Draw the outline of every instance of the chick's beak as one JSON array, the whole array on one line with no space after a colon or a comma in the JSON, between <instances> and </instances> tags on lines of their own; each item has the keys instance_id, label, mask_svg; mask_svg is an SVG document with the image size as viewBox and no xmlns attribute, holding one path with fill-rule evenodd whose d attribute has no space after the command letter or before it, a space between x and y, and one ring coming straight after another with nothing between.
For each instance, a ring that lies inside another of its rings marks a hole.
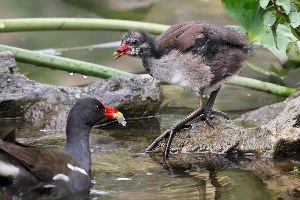
<instances>
[{"instance_id":1,"label":"chick's beak","mask_svg":"<svg viewBox=\"0 0 300 200\"><path fill-rule=\"evenodd\" d=\"M105 105L104 104L105 112L105 117L109 119L118 119L116 120L124 126L126 126L126 123L128 122L126 122L124 117L122 113L115 109L107 106Z\"/></svg>"},{"instance_id":2,"label":"chick's beak","mask_svg":"<svg viewBox=\"0 0 300 200\"><path fill-rule=\"evenodd\" d=\"M124 55L127 55L128 53L129 48L124 42L118 49L116 52L114 52L113 56L115 60Z\"/></svg>"},{"instance_id":3,"label":"chick's beak","mask_svg":"<svg viewBox=\"0 0 300 200\"><path fill-rule=\"evenodd\" d=\"M119 51L118 49L116 52L114 52L113 56L115 60L124 55L124 53Z\"/></svg>"}]
</instances>

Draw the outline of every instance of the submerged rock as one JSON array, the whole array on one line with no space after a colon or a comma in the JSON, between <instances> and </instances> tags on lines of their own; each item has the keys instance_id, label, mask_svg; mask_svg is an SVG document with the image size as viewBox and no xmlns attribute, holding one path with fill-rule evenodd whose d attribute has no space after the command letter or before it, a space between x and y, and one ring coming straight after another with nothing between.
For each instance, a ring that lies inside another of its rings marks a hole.
<instances>
[{"instance_id":1,"label":"submerged rock","mask_svg":"<svg viewBox=\"0 0 300 200\"><path fill-rule=\"evenodd\" d=\"M160 89L159 82L155 80L149 75L138 75L130 77L113 77L104 81L98 81L84 87L62 87L35 82L20 74L13 56L10 52L2 52L0 55L0 117L13 118L18 117L28 122L32 123L34 127L41 129L60 130L64 130L68 112L77 99L89 96L99 98L103 103L118 109L127 117L139 117L155 115L158 111L160 103Z\"/></svg>"}]
</instances>

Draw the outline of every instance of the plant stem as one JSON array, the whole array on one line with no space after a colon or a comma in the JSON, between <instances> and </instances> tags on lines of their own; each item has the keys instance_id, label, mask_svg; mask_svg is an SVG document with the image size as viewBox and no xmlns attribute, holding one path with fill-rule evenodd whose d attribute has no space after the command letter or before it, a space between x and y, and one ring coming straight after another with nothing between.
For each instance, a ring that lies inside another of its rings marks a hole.
<instances>
[{"instance_id":1,"label":"plant stem","mask_svg":"<svg viewBox=\"0 0 300 200\"><path fill-rule=\"evenodd\" d=\"M249 78L237 76L228 81L227 84L235 85L249 88L262 91L273 94L285 97L287 97L293 93L298 89L294 88L291 88L274 84L250 78Z\"/></svg>"},{"instance_id":2,"label":"plant stem","mask_svg":"<svg viewBox=\"0 0 300 200\"><path fill-rule=\"evenodd\" d=\"M278 79L278 80L282 80L283 78L284 77L280 76L275 73L271 71L266 70L253 64L254 63L247 62L246 66L256 72L269 77L273 76L274 77Z\"/></svg>"},{"instance_id":3,"label":"plant stem","mask_svg":"<svg viewBox=\"0 0 300 200\"><path fill-rule=\"evenodd\" d=\"M53 69L62 70L74 73L79 73L85 75L93 76L103 78L108 78L112 76L129 76L133 74L112 68L107 67L100 65L95 64L76 60L72 59L43 54L41 53L18 48L4 45L0 45L0 51L10 51L13 53L16 60L24 63L28 63L41 66L46 67Z\"/></svg>"},{"instance_id":4,"label":"plant stem","mask_svg":"<svg viewBox=\"0 0 300 200\"><path fill-rule=\"evenodd\" d=\"M52 48L48 49L34 50L34 52L38 52L47 54L52 55L60 55L62 51L63 52L69 51L86 50L92 50L100 48L115 48L119 47L120 43L121 42L117 41L115 42L110 42L99 44L90 45L82 46L69 47L63 48Z\"/></svg>"},{"instance_id":5,"label":"plant stem","mask_svg":"<svg viewBox=\"0 0 300 200\"><path fill-rule=\"evenodd\" d=\"M247 67L258 73L268 76L269 76L272 74L268 71L264 70L264 69L253 64L248 62L246 65Z\"/></svg>"},{"instance_id":6,"label":"plant stem","mask_svg":"<svg viewBox=\"0 0 300 200\"><path fill-rule=\"evenodd\" d=\"M160 24L152 23L123 20L106 19L84 18L27 18L23 19L0 19L0 32L32 31L55 30L107 30L126 31L130 29L142 29L155 34L159 34L165 31L169 26Z\"/></svg>"}]
</instances>

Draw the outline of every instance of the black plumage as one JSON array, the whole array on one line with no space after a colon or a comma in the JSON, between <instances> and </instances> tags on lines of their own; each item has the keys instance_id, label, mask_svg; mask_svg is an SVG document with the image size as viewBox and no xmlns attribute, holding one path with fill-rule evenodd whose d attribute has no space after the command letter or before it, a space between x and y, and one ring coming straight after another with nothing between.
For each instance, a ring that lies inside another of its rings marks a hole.
<instances>
[{"instance_id":1,"label":"black plumage","mask_svg":"<svg viewBox=\"0 0 300 200\"><path fill-rule=\"evenodd\" d=\"M43 195L49 195L59 197L79 192L88 192L91 185L91 180L89 176L91 165L91 161L89 145L89 136L91 128L98 122L106 117L113 118L117 118L121 113L102 104L99 100L92 98L85 98L77 101L70 111L68 116L66 129L67 137L64 149L61 153L47 150L34 148L20 144L16 141L14 132L9 133L6 137L0 140L0 190L9 197L16 197L24 199L34 199Z\"/></svg>"}]
</instances>

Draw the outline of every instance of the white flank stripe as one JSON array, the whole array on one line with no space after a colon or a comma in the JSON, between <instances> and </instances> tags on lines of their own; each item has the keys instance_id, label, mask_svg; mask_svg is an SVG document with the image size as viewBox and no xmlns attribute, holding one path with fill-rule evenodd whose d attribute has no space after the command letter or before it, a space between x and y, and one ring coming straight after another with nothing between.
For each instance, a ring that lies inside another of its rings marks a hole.
<instances>
[{"instance_id":1,"label":"white flank stripe","mask_svg":"<svg viewBox=\"0 0 300 200\"><path fill-rule=\"evenodd\" d=\"M72 170L75 171L76 171L88 176L87 172L82 168L74 166L70 164L67 164L67 167Z\"/></svg>"},{"instance_id":2,"label":"white flank stripe","mask_svg":"<svg viewBox=\"0 0 300 200\"><path fill-rule=\"evenodd\" d=\"M63 174L58 174L56 175L51 179L56 180L62 180L66 182L68 182L70 180L69 177Z\"/></svg>"},{"instance_id":3,"label":"white flank stripe","mask_svg":"<svg viewBox=\"0 0 300 200\"><path fill-rule=\"evenodd\" d=\"M16 177L19 173L19 168L18 168L11 164L3 162L4 161L0 161L0 175L5 176L11 176Z\"/></svg>"},{"instance_id":4,"label":"white flank stripe","mask_svg":"<svg viewBox=\"0 0 300 200\"><path fill-rule=\"evenodd\" d=\"M47 184L49 185L44 185L44 188L52 188L56 187L56 186L52 184Z\"/></svg>"}]
</instances>

